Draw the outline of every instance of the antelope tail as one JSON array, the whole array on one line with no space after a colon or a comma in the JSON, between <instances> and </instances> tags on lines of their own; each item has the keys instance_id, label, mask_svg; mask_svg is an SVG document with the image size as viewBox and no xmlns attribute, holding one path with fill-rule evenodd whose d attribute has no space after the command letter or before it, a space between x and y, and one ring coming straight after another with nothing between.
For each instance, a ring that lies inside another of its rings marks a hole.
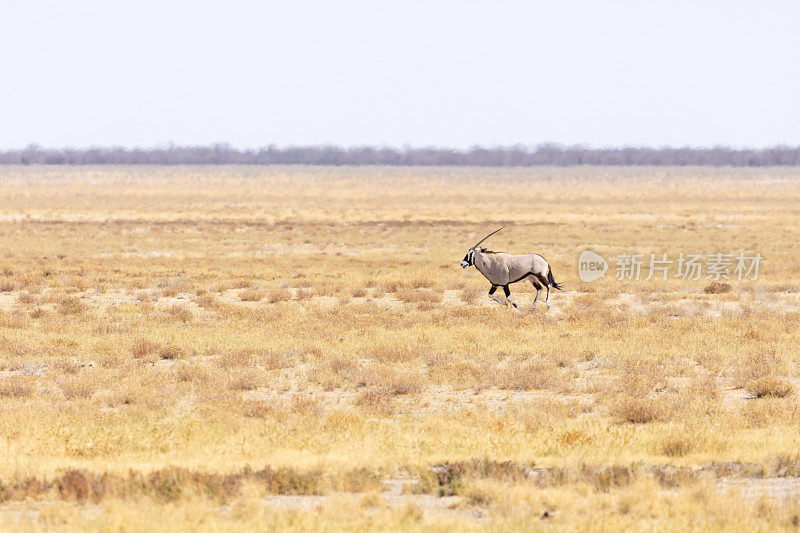
<instances>
[{"instance_id":1,"label":"antelope tail","mask_svg":"<svg viewBox=\"0 0 800 533\"><path fill-rule=\"evenodd\" d=\"M559 290L563 291L563 287L556 282L554 278L552 273L552 269L548 269L548 271L547 278L549 283L555 288Z\"/></svg>"}]
</instances>

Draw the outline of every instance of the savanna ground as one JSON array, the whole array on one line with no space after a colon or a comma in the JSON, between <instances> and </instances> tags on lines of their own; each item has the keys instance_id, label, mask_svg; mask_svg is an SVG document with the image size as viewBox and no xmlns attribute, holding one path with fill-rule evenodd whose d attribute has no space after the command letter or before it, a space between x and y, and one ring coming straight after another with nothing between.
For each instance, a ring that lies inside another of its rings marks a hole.
<instances>
[{"instance_id":1,"label":"savanna ground","mask_svg":"<svg viewBox=\"0 0 800 533\"><path fill-rule=\"evenodd\" d=\"M797 169L627 168L521 169L229 167L1 167L0 183L0 528L175 530L353 529L732 530L796 529L800 523L800 355L798 351L800 174ZM577 256L587 247L609 257L625 253L761 252L765 259L758 281L730 280L731 291L705 293L709 280L617 281L613 271L600 281L584 284L577 278ZM531 286L511 286L525 312L499 306L486 297L488 284L477 271L457 265L470 245L501 224L510 226L486 243L490 249L544 254L565 291L552 294L552 308L530 311Z\"/></svg>"}]
</instances>

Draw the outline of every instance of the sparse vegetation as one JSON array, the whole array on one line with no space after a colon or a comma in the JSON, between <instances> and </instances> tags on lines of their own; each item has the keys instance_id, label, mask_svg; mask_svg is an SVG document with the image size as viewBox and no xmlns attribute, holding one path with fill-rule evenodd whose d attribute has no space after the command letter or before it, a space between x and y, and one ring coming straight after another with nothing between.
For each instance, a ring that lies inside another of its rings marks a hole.
<instances>
[{"instance_id":1,"label":"sparse vegetation","mask_svg":"<svg viewBox=\"0 0 800 533\"><path fill-rule=\"evenodd\" d=\"M485 525L500 530L542 527L574 531L602 519L609 529L791 529L798 515L790 500L760 505L743 490L726 493L721 482L766 483L770 476L790 481L800 473L794 434L800 419L796 396L799 255L791 228L800 198L795 169L632 168L453 169L218 167L76 168L70 167L0 167L0 285L0 391L5 461L0 472L0 528L117 530L124 519L153 530L173 521L199 529L469 529ZM576 246L594 247L604 254L759 250L769 265L757 281L724 280L731 289L707 291L708 279L617 281L612 274L588 285L575 275ZM569 290L551 295L552 309L529 311L535 290L520 283L511 288L524 313L502 307L485 297L488 286L475 270L458 268L467 246L502 223L510 227L491 242L492 249L543 252Z\"/></svg>"}]
</instances>

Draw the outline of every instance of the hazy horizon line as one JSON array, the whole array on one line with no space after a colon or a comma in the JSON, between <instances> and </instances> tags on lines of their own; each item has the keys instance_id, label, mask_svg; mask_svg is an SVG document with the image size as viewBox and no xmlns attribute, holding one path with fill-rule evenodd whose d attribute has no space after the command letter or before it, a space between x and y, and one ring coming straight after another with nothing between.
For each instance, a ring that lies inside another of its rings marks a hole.
<instances>
[{"instance_id":1,"label":"hazy horizon line","mask_svg":"<svg viewBox=\"0 0 800 533\"><path fill-rule=\"evenodd\" d=\"M563 145L548 143L531 146L521 145L486 147L478 145L467 149L433 147L349 146L323 145L282 147L271 145L255 149L238 149L227 143L218 143L210 145L184 146L172 144L156 148L141 148L109 147L50 149L32 145L22 150L0 151L0 164L7 165L19 164L78 165L120 164L211 165L237 164L276 165L290 164L309 165L473 166L502 167L596 165L721 166L800 166L800 146L781 145L757 149L752 148L740 149L722 146L698 148L694 147L635 147L593 148L582 145Z\"/></svg>"},{"instance_id":2,"label":"hazy horizon line","mask_svg":"<svg viewBox=\"0 0 800 533\"><path fill-rule=\"evenodd\" d=\"M519 149L532 150L544 148L595 150L618 150L627 149L650 150L706 150L721 149L739 151L800 148L800 144L786 143L777 143L761 145L741 145L721 143L696 145L688 144L664 144L660 145L627 143L598 145L580 142L568 143L549 141L534 143L476 143L464 146L441 144L421 144L357 143L351 144L327 143L273 143L250 146L243 146L224 141L205 143L183 143L169 141L147 145L102 144L76 145L42 145L38 143L32 143L19 147L0 147L0 153L18 152L30 150L55 151L124 150L140 150L144 151L178 149L222 148L230 150L244 152L272 149L280 150L314 148L331 148L343 150L360 149L385 149L401 151L408 150L443 150L463 152L479 149Z\"/></svg>"}]
</instances>

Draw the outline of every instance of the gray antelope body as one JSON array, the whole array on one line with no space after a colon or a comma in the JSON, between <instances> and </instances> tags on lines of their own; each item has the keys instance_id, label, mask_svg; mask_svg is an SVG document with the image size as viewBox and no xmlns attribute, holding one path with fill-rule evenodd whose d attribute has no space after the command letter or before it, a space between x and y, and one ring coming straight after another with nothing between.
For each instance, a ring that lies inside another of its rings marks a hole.
<instances>
[{"instance_id":1,"label":"gray antelope body","mask_svg":"<svg viewBox=\"0 0 800 533\"><path fill-rule=\"evenodd\" d=\"M562 290L561 286L555 281L549 264L540 254L514 255L502 252L493 252L477 246L487 238L504 228L500 228L483 239L469 250L461 263L462 269L474 265L478 270L491 284L488 296L502 305L508 305L493 294L498 287L503 287L506 300L519 310L519 307L510 296L509 285L527 279L537 291L533 304L534 309L541 292L546 287L546 306L550 308L549 299L551 287Z\"/></svg>"}]
</instances>

